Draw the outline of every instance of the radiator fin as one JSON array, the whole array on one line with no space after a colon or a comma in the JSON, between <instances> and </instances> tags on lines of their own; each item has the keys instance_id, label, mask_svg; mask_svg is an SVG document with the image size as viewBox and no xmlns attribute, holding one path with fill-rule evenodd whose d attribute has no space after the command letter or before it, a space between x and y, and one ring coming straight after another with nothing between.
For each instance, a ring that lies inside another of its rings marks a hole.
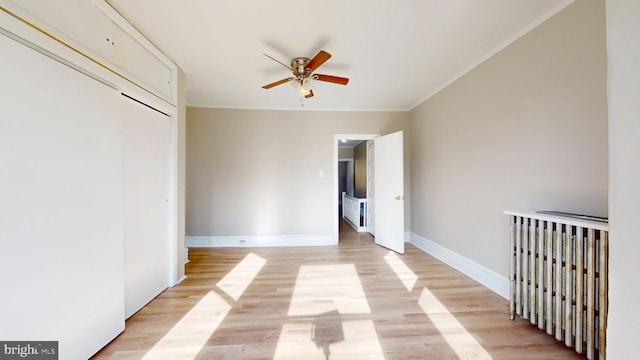
<instances>
[{"instance_id":1,"label":"radiator fin","mask_svg":"<svg viewBox=\"0 0 640 360\"><path fill-rule=\"evenodd\" d=\"M510 319L520 316L566 345L575 348L577 353L586 354L587 359L605 359L608 297L608 231L557 221L552 221L511 215L511 274Z\"/></svg>"}]
</instances>

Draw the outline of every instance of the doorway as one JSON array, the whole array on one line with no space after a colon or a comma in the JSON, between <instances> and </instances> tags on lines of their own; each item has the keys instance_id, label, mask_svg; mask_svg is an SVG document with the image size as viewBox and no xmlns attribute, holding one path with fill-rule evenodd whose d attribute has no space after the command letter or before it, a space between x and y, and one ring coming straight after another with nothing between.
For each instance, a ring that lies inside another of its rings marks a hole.
<instances>
[{"instance_id":1,"label":"doorway","mask_svg":"<svg viewBox=\"0 0 640 360\"><path fill-rule=\"evenodd\" d=\"M404 150L403 131L399 131L384 136L372 135L334 135L334 195L340 194L339 189L338 152L338 144L354 140L367 141L365 160L369 158L368 154L373 154L373 160L366 166L365 179L368 194L362 196L365 200L347 197L343 198L346 203L344 209L345 219L359 231L368 231L374 234L376 244L380 245L402 254L404 253L404 185L403 154ZM334 196L334 233L337 242L339 243L340 203ZM367 218L370 208L374 213L370 217L372 224L359 225L362 218ZM364 204L365 214L360 212ZM371 162L375 171L371 171Z\"/></svg>"},{"instance_id":2,"label":"doorway","mask_svg":"<svg viewBox=\"0 0 640 360\"><path fill-rule=\"evenodd\" d=\"M338 195L337 193L339 204L339 216L341 217L343 212L342 195L344 193L353 197L354 193L354 158L344 158L340 157L338 160Z\"/></svg>"},{"instance_id":3,"label":"doorway","mask_svg":"<svg viewBox=\"0 0 640 360\"><path fill-rule=\"evenodd\" d=\"M336 134L334 137L334 194L334 235L337 241L339 241L339 222L342 216L342 206L341 202L342 196L342 191L340 188L340 167L343 159L344 160L351 164L351 174L346 174L348 180L350 175L353 178L354 169L353 158L340 158L339 153L340 144L359 142L372 140L380 135L377 134ZM346 191L350 195L355 195L355 185L352 185L351 191ZM347 166L347 172L349 172L349 166Z\"/></svg>"}]
</instances>

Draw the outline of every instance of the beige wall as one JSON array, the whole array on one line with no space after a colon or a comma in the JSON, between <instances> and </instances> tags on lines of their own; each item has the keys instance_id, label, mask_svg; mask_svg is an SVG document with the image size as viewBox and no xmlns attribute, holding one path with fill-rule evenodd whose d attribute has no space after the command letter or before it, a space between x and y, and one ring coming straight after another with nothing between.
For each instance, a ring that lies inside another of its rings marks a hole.
<instances>
[{"instance_id":1,"label":"beige wall","mask_svg":"<svg viewBox=\"0 0 640 360\"><path fill-rule=\"evenodd\" d=\"M354 169L355 191L355 197L360 198L366 198L367 196L366 188L367 184L367 176L366 171L367 163L367 159L366 148L367 150L366 140L355 147L354 148Z\"/></svg>"},{"instance_id":2,"label":"beige wall","mask_svg":"<svg viewBox=\"0 0 640 360\"><path fill-rule=\"evenodd\" d=\"M607 26L608 75L610 175L609 198L610 232L609 295L609 317L607 359L628 359L637 357L637 330L640 323L640 313L637 309L640 298L640 289L638 285L637 265L640 249L637 224L640 217L640 162L638 158L640 151L640 71L638 67L640 60L640 43L637 38L640 33L640 2L623 0L606 0Z\"/></svg>"},{"instance_id":3,"label":"beige wall","mask_svg":"<svg viewBox=\"0 0 640 360\"><path fill-rule=\"evenodd\" d=\"M341 159L353 159L354 155L354 152L353 147L339 147L338 150L338 157Z\"/></svg>"},{"instance_id":4,"label":"beige wall","mask_svg":"<svg viewBox=\"0 0 640 360\"><path fill-rule=\"evenodd\" d=\"M335 197L334 188L334 134L385 134L400 130L408 130L408 112L324 112L213 109L188 107L187 115L187 235L196 236L311 235L333 235ZM409 139L406 135L405 154L408 154ZM409 184L408 166L406 166L405 183Z\"/></svg>"},{"instance_id":5,"label":"beige wall","mask_svg":"<svg viewBox=\"0 0 640 360\"><path fill-rule=\"evenodd\" d=\"M596 0L585 0L576 2L411 111L411 163L412 203L411 212L412 232L473 260L502 275L507 276L509 260L507 218L501 211L509 209L548 209L607 216L607 126L605 24L604 3Z\"/></svg>"}]
</instances>

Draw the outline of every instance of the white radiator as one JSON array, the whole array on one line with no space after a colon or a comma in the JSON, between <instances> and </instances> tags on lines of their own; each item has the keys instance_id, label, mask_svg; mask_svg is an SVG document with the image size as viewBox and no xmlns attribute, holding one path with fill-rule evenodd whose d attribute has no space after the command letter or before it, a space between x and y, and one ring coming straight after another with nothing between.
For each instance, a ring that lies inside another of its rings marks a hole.
<instances>
[{"instance_id":1,"label":"white radiator","mask_svg":"<svg viewBox=\"0 0 640 360\"><path fill-rule=\"evenodd\" d=\"M526 212L504 211L510 216L511 266L510 317L512 321L518 315L530 322L581 354L585 353L588 359L605 359L608 298L608 227L606 223Z\"/></svg>"}]
</instances>

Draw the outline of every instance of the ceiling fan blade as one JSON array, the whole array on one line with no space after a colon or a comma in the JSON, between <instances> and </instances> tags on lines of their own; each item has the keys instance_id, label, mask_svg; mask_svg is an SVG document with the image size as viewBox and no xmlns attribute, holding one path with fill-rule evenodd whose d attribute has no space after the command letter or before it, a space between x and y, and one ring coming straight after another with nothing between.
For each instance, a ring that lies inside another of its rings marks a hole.
<instances>
[{"instance_id":1,"label":"ceiling fan blade","mask_svg":"<svg viewBox=\"0 0 640 360\"><path fill-rule=\"evenodd\" d=\"M306 98L310 98L314 96L313 92L314 91L310 90L310 93L304 96Z\"/></svg>"},{"instance_id":2,"label":"ceiling fan blade","mask_svg":"<svg viewBox=\"0 0 640 360\"><path fill-rule=\"evenodd\" d=\"M330 75L316 74L313 76L315 80L329 82L338 84L343 85L347 85L349 81L349 79L347 78L334 76Z\"/></svg>"},{"instance_id":3,"label":"ceiling fan blade","mask_svg":"<svg viewBox=\"0 0 640 360\"><path fill-rule=\"evenodd\" d=\"M293 71L293 69L289 66L268 55L263 53L263 55L271 59L285 67L291 71Z\"/></svg>"},{"instance_id":4,"label":"ceiling fan blade","mask_svg":"<svg viewBox=\"0 0 640 360\"><path fill-rule=\"evenodd\" d=\"M270 84L266 85L261 88L265 89L268 89L291 81L295 79L292 77L288 77L290 78L283 79Z\"/></svg>"},{"instance_id":5,"label":"ceiling fan blade","mask_svg":"<svg viewBox=\"0 0 640 360\"><path fill-rule=\"evenodd\" d=\"M306 68L307 68L309 72L312 72L325 62L332 56L328 53L322 50L307 64Z\"/></svg>"}]
</instances>

